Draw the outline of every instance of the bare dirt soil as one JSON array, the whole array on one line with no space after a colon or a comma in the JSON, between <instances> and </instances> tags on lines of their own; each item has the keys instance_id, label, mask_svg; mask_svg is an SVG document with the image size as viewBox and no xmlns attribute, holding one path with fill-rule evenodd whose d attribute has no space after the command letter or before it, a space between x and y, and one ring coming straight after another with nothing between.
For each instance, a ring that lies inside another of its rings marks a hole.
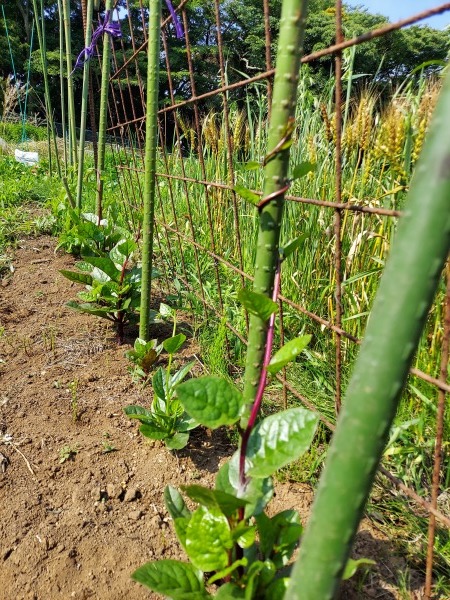
<instances>
[{"instance_id":1,"label":"bare dirt soil","mask_svg":"<svg viewBox=\"0 0 450 600\"><path fill-rule=\"evenodd\" d=\"M58 599L139 600L159 597L133 582L129 577L133 570L148 560L171 557L183 559L182 552L173 534L162 496L166 484L211 483L219 466L233 450L225 431L211 432L196 429L186 450L171 454L161 443L150 443L138 433L138 424L124 417L123 407L129 404L149 404L151 391L132 383L124 353L130 346L117 344L116 334L107 322L66 309L64 303L75 296L79 288L60 275L58 269L72 267L74 260L66 255L54 255L54 239L42 237L22 240L13 258L14 272L0 281L0 600L54 600ZM343 588L341 598L399 598L391 585L397 572L405 563L393 554L390 544L369 520L364 520L353 555L374 558L378 563L368 574ZM278 484L271 511L295 507L306 521L313 493L309 486L295 483ZM198 349L192 339L182 358L186 361L197 355ZM420 598L419 585L411 597ZM67 460L61 461L64 447Z\"/></svg>"}]
</instances>

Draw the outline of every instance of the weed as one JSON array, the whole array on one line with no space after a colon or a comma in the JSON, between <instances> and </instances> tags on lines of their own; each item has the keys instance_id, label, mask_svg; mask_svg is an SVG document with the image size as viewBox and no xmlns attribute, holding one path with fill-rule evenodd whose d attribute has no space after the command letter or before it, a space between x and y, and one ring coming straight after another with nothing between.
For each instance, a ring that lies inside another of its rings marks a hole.
<instances>
[{"instance_id":1,"label":"weed","mask_svg":"<svg viewBox=\"0 0 450 600\"><path fill-rule=\"evenodd\" d=\"M61 464L69 460L71 460L78 454L79 450L78 446L77 445L73 446L68 445L64 445L59 451L59 461Z\"/></svg>"}]
</instances>

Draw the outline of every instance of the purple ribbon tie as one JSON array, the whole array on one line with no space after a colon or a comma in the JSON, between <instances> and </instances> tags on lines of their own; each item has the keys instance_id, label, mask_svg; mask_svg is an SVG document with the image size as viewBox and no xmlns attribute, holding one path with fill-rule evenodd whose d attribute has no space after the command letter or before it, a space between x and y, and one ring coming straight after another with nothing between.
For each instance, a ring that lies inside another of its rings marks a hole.
<instances>
[{"instance_id":1,"label":"purple ribbon tie","mask_svg":"<svg viewBox=\"0 0 450 600\"><path fill-rule=\"evenodd\" d=\"M175 29L177 38L180 39L184 37L184 31L181 23L177 15L176 14L172 4L170 0L166 0L166 4L169 11L171 15L172 19Z\"/></svg>"},{"instance_id":2,"label":"purple ribbon tie","mask_svg":"<svg viewBox=\"0 0 450 600\"><path fill-rule=\"evenodd\" d=\"M73 70L70 75L71 77L77 68L81 68L93 57L97 43L101 36L106 33L113 38L120 38L122 35L120 23L119 21L110 21L111 17L111 11L106 11L104 20L93 33L90 45L82 50L78 56Z\"/></svg>"}]
</instances>

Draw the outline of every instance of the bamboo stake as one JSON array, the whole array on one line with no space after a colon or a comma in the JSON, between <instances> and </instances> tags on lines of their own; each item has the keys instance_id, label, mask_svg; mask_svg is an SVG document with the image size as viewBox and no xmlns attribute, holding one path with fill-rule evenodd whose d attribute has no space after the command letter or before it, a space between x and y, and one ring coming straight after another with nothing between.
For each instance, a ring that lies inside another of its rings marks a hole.
<instances>
[{"instance_id":1,"label":"bamboo stake","mask_svg":"<svg viewBox=\"0 0 450 600\"><path fill-rule=\"evenodd\" d=\"M75 167L77 166L77 144L76 131L75 108L73 85L73 80L70 74L72 70L72 50L71 41L70 18L70 0L62 0L63 7L64 30L66 59L67 83L68 107L69 135L69 156L70 164Z\"/></svg>"},{"instance_id":2,"label":"bamboo stake","mask_svg":"<svg viewBox=\"0 0 450 600\"><path fill-rule=\"evenodd\" d=\"M66 106L64 74L64 59L63 55L64 43L64 30L63 13L61 0L58 0L59 33L60 57L60 83L61 105L62 137L63 136L64 166L65 178L67 175L68 158L67 149L66 119Z\"/></svg>"},{"instance_id":3,"label":"bamboo stake","mask_svg":"<svg viewBox=\"0 0 450 600\"><path fill-rule=\"evenodd\" d=\"M279 239L285 192L288 190L289 142L293 132L299 68L302 51L307 4L307 0L284 0L281 13L276 73L274 83L268 141L269 154L265 158L265 177L263 199L260 204L258 237L255 264L254 291L272 297L274 279L279 253ZM240 425L245 428L248 420L248 411L254 400L260 378L267 331L267 324L257 316L251 315L250 319L248 347L243 392L247 408Z\"/></svg>"},{"instance_id":4,"label":"bamboo stake","mask_svg":"<svg viewBox=\"0 0 450 600\"><path fill-rule=\"evenodd\" d=\"M145 178L143 194L144 206L143 229L142 268L142 278L139 337L147 341L150 335L150 304L154 222L156 153L157 147L157 120L159 81L160 37L161 0L149 0L150 15L149 19L148 50L147 105L146 124Z\"/></svg>"},{"instance_id":5,"label":"bamboo stake","mask_svg":"<svg viewBox=\"0 0 450 600\"><path fill-rule=\"evenodd\" d=\"M84 64L83 73L83 79L82 102L80 124L80 134L78 160L78 177L77 182L76 205L77 209L81 211L82 203L82 194L83 186L85 145L86 123L88 103L90 61L86 61ZM88 0L85 39L85 48L90 45L92 30L93 6L93 0Z\"/></svg>"},{"instance_id":6,"label":"bamboo stake","mask_svg":"<svg viewBox=\"0 0 450 600\"><path fill-rule=\"evenodd\" d=\"M108 34L105 33L103 37L102 77L101 84L100 114L99 129L98 157L97 170L97 185L96 212L99 223L102 218L103 182L103 174L105 162L105 150L107 119L108 97L110 70L111 48L111 41ZM106 0L105 11L112 11L113 0Z\"/></svg>"}]
</instances>

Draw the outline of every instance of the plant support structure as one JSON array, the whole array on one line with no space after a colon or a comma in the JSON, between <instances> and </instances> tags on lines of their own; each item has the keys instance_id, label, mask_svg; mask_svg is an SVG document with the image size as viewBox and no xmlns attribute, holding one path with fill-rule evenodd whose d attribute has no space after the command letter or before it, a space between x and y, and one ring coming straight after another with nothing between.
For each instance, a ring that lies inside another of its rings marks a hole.
<instances>
[{"instance_id":1,"label":"plant support structure","mask_svg":"<svg viewBox=\"0 0 450 600\"><path fill-rule=\"evenodd\" d=\"M279 42L268 138L269 152L264 160L265 178L263 198L259 204L259 226L255 264L255 271L253 291L271 298L279 254L279 246L280 230L285 194L288 188L289 150L293 131L300 62L302 52L307 4L307 0L285 0L283 3L280 24ZM258 315L251 315L250 322L244 385L244 398L247 408L240 425L246 427L248 419L248 412L254 400L259 384L267 332L267 324Z\"/></svg>"},{"instance_id":2,"label":"plant support structure","mask_svg":"<svg viewBox=\"0 0 450 600\"><path fill-rule=\"evenodd\" d=\"M285 600L328 600L335 597L343 570L376 473L404 384L450 247L450 143L445 125L450 109L450 72L448 72L441 93L425 146L412 181L405 209L375 301L364 339L345 398L320 482L309 523L302 541L298 561L293 571L291 584Z\"/></svg>"}]
</instances>

